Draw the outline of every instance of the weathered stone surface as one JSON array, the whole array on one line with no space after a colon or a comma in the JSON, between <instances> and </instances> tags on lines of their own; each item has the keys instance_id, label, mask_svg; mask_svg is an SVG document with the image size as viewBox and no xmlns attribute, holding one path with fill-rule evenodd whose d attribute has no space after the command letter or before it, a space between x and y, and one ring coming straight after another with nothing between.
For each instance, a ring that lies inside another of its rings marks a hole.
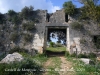
<instances>
[{"instance_id":1,"label":"weathered stone surface","mask_svg":"<svg viewBox=\"0 0 100 75\"><path fill-rule=\"evenodd\" d=\"M79 59L85 63L85 64L89 64L90 60L91 59L84 58Z\"/></svg>"},{"instance_id":2,"label":"weathered stone surface","mask_svg":"<svg viewBox=\"0 0 100 75\"><path fill-rule=\"evenodd\" d=\"M8 54L5 58L0 61L0 63L11 63L16 61L20 61L19 62L23 60L23 59L22 55L16 52L12 54Z\"/></svg>"},{"instance_id":3,"label":"weathered stone surface","mask_svg":"<svg viewBox=\"0 0 100 75\"><path fill-rule=\"evenodd\" d=\"M33 22L34 20L38 20L39 21L35 23L35 26L36 30L32 30L35 32L24 31L22 27L23 23L30 22L27 20L23 20L21 24L17 25L18 26L16 30L14 28L14 24L9 21L8 20L5 24L1 25L0 26L0 32L1 30L0 37L1 40L0 41L3 45L2 47L1 49L4 51L7 51L11 49L15 46L20 46L22 48L28 49L30 51L31 49L35 49L39 52L42 53L44 48L46 48L47 38L48 27L59 28L60 30L63 26L66 30L66 34L67 32L66 37L67 37L66 39L66 43L67 43L66 47L70 53L72 53L76 51L76 48L77 48L78 53L89 53L89 52L97 50L94 45L93 40L92 42L93 38L91 35L100 35L100 29L97 24L90 21L88 22L90 23L85 23L85 21L80 22L83 26L83 27L82 31L72 29L71 25L69 24L73 22L78 22L78 18L80 14L75 14L75 16L69 16L68 14L67 20L68 18L68 22L65 22L66 19L64 18L66 17L64 12L63 9L62 10L58 10L54 13L48 15L50 15L49 19L49 23L47 20L47 14L48 14L46 10L36 10L32 12L34 13L30 16L34 18ZM20 34L25 33L30 34L34 36L32 41L30 42L32 43L27 43L25 44L23 40L23 36ZM20 39L16 42L18 43L11 43L10 36L14 31L15 33L15 31L19 33L20 35ZM86 43L84 44L80 43L80 39L81 40L84 39L86 40ZM72 48L73 41L75 42L76 46L76 47ZM3 49L2 49L3 47L4 45L5 50ZM6 17L4 18L7 18L7 14L5 15Z\"/></svg>"},{"instance_id":4,"label":"weathered stone surface","mask_svg":"<svg viewBox=\"0 0 100 75\"><path fill-rule=\"evenodd\" d=\"M92 60L87 58L81 58L80 60L86 64L94 65L96 63Z\"/></svg>"}]
</instances>

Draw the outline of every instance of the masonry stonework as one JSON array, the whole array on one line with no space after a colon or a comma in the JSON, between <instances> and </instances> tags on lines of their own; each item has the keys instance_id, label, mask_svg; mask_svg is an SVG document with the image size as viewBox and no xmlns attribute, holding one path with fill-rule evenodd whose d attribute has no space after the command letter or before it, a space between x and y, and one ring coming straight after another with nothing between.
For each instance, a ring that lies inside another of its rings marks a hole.
<instances>
[{"instance_id":1,"label":"masonry stonework","mask_svg":"<svg viewBox=\"0 0 100 75\"><path fill-rule=\"evenodd\" d=\"M90 35L99 35L100 33L100 28L98 28L97 24L92 23L94 22L88 21L91 23L87 24L86 25L83 21L84 26L83 24L85 30L81 32L81 31L76 30L72 29L71 25L69 24L76 21L77 21L77 14L74 18L68 15L68 22L66 22L65 14L63 8L62 10L58 10L54 13L47 13L47 10L38 10L34 11L34 19L35 17L37 21L38 19L38 23L35 23L35 25L36 29L34 33L29 33L31 32L24 31L21 29L22 25L23 24L19 25L20 32L21 30L22 32L30 34L34 36L33 39L32 43L31 43L24 45L23 41L21 41L16 44L11 41L10 42L8 37L6 44L5 42L4 45L6 47L5 51L7 48L11 48L10 49L17 45L21 47L23 47L29 50L30 53L33 50L35 50L39 52L40 53L41 53L45 52L47 44L47 36L48 28L50 28L51 27L56 29L56 28L60 29L62 28L66 29L66 50L68 50L71 54L77 51L79 53L87 53L97 50L97 49L94 44L92 40L93 40L92 36ZM1 33L4 37L5 35L5 38L13 33L14 30L13 29L12 30L13 26L14 25L9 22L7 22L8 30L8 32L6 32L7 29L4 31L3 32L1 28L0 31L1 29ZM86 40L86 44L83 44L79 41L83 39L84 39ZM4 40L1 36L0 38L3 40ZM10 46L7 46L7 42L8 44ZM27 21L22 21L25 22Z\"/></svg>"}]
</instances>

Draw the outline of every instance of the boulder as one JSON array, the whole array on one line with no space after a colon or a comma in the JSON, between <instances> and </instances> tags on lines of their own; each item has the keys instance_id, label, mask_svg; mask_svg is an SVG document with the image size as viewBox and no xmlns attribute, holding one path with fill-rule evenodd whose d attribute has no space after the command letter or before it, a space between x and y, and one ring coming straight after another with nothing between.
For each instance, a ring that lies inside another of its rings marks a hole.
<instances>
[{"instance_id":1,"label":"boulder","mask_svg":"<svg viewBox=\"0 0 100 75\"><path fill-rule=\"evenodd\" d=\"M91 59L84 58L79 59L86 64L89 64L90 60Z\"/></svg>"},{"instance_id":2,"label":"boulder","mask_svg":"<svg viewBox=\"0 0 100 75\"><path fill-rule=\"evenodd\" d=\"M9 63L7 64L12 63L16 61L20 61L19 62L23 60L23 59L22 55L16 52L12 54L8 54L5 58L0 61L0 63Z\"/></svg>"},{"instance_id":3,"label":"boulder","mask_svg":"<svg viewBox=\"0 0 100 75\"><path fill-rule=\"evenodd\" d=\"M95 65L95 62L93 60L86 58L81 58L80 60L86 64Z\"/></svg>"}]
</instances>

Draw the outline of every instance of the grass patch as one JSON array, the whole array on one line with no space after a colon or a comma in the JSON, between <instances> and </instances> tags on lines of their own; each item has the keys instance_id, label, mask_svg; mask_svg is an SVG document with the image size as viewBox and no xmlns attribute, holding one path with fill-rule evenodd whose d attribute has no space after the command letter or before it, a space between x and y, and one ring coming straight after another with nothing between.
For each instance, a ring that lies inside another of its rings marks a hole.
<instances>
[{"instance_id":1,"label":"grass patch","mask_svg":"<svg viewBox=\"0 0 100 75\"><path fill-rule=\"evenodd\" d=\"M66 51L66 47L49 47L45 50L49 51L56 52L61 52Z\"/></svg>"},{"instance_id":2,"label":"grass patch","mask_svg":"<svg viewBox=\"0 0 100 75\"><path fill-rule=\"evenodd\" d=\"M23 61L19 62L16 62L8 64L3 64L5 63L1 64L0 65L0 74L3 75L29 75L30 71L32 74L33 75L42 75L42 72L40 70L42 69L42 65L40 65L32 59L27 57L27 59L26 57ZM33 69L37 71L32 71Z\"/></svg>"},{"instance_id":3,"label":"grass patch","mask_svg":"<svg viewBox=\"0 0 100 75\"><path fill-rule=\"evenodd\" d=\"M20 53L24 58L25 59L20 62L16 62L18 61L8 64L4 63L6 64L1 64L0 62L0 75L42 75L43 71L40 70L43 69L43 63L47 61L47 57L43 54L39 55L41 54L34 55L36 56L32 56L29 54L24 52L20 52ZM12 71L8 71L10 69L11 70L12 68ZM0 56L3 57L4 57L4 55ZM6 69L7 71L5 71Z\"/></svg>"},{"instance_id":4,"label":"grass patch","mask_svg":"<svg viewBox=\"0 0 100 75\"><path fill-rule=\"evenodd\" d=\"M59 72L58 74L59 71L55 71L55 69L60 69L61 61L59 57L51 57L51 60L49 61L51 61L49 65L50 66L48 66L45 68L50 70L51 71L47 71L47 75L59 75Z\"/></svg>"},{"instance_id":5,"label":"grass patch","mask_svg":"<svg viewBox=\"0 0 100 75\"><path fill-rule=\"evenodd\" d=\"M38 54L34 56L29 55L31 54L23 53L21 52L20 54L25 58L29 57L30 58L34 60L35 61L37 62L35 63L40 63L38 64L43 65L43 63L47 61L48 58L47 57L45 54Z\"/></svg>"},{"instance_id":6,"label":"grass patch","mask_svg":"<svg viewBox=\"0 0 100 75\"><path fill-rule=\"evenodd\" d=\"M99 65L95 65L85 64L81 61L78 59L73 58L75 57L67 57L67 60L73 63L73 68L76 73L74 74L77 75L99 75L100 73L100 65L99 67L100 63L97 64Z\"/></svg>"}]
</instances>

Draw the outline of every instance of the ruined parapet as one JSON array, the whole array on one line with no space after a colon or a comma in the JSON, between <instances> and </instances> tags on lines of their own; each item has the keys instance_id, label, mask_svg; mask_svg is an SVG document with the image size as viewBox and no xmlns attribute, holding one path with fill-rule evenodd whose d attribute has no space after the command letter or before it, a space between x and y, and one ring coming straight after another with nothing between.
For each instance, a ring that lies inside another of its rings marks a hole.
<instances>
[{"instance_id":1,"label":"ruined parapet","mask_svg":"<svg viewBox=\"0 0 100 75\"><path fill-rule=\"evenodd\" d=\"M68 20L68 15L65 15L64 10L56 10L56 12L55 13L49 13L47 15L48 18L47 19L48 22L50 22L50 23L60 23L60 22L63 23L67 21L65 19L67 18L67 20ZM48 20L48 19L50 19ZM67 17L66 17L67 16ZM65 17L66 17L66 18ZM68 21L67 22L68 22Z\"/></svg>"}]
</instances>

